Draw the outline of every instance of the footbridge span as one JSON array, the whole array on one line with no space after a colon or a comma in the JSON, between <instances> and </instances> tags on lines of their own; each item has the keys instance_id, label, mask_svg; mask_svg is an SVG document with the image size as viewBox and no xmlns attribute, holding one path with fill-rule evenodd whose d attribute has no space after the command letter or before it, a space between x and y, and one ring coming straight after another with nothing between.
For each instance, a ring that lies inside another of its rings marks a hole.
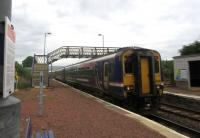
<instances>
[{"instance_id":1,"label":"footbridge span","mask_svg":"<svg viewBox=\"0 0 200 138\"><path fill-rule=\"evenodd\" d=\"M47 54L47 60L48 64L49 64L58 60L62 58L93 58L109 54L114 53L120 48L118 47L90 47L74 46L63 46Z\"/></svg>"}]
</instances>

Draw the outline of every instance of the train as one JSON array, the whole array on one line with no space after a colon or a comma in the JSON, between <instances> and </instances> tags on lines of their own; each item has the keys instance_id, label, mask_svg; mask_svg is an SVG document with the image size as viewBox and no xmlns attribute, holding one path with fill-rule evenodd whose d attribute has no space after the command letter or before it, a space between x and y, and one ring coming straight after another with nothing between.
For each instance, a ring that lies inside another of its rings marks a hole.
<instances>
[{"instance_id":1,"label":"train","mask_svg":"<svg viewBox=\"0 0 200 138\"><path fill-rule=\"evenodd\" d=\"M126 48L121 48L115 53L92 59L87 60L82 62L67 66L63 68L56 71L54 75L56 79L67 83L74 84L78 85L82 87L86 87L101 95L107 95L122 102L130 105L137 111L145 111L152 112L158 109L160 105L160 101L163 91L162 75L161 66L161 57L158 51L149 49L134 47L124 47Z\"/></svg>"}]
</instances>

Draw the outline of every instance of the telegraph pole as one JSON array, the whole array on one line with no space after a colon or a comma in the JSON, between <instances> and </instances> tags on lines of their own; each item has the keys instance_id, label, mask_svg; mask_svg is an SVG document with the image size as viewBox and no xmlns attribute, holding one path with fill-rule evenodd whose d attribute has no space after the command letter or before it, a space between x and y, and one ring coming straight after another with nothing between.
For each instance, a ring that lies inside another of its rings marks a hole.
<instances>
[{"instance_id":1,"label":"telegraph pole","mask_svg":"<svg viewBox=\"0 0 200 138\"><path fill-rule=\"evenodd\" d=\"M14 82L14 77L13 78L6 74L8 71L6 73L5 68L5 64L8 65L10 65L10 63L6 63L5 57L6 53L5 50L5 46L9 46L4 44L4 41L6 41L4 38L6 37L6 33L5 28L7 27L5 23L9 18L10 21L11 20L12 4L12 0L0 0L0 137L9 138L19 138L19 125L20 105L20 100L12 96L9 95L13 92L14 92L13 87L14 89L14 83L12 85L12 82ZM7 84L8 81L4 81L5 79L5 75L7 80L10 80L11 84L10 86L3 84ZM14 69L14 66L12 63L12 72L11 72L13 76ZM10 24L9 27L10 31L14 33L14 30L10 29L12 27ZM12 62L14 62L14 55L12 55ZM10 88L12 87L12 89L6 89L5 91L5 86L6 88ZM15 37L15 35L13 39L14 41ZM5 95L5 92L9 92L7 93ZM5 18L6 16L8 19Z\"/></svg>"}]
</instances>

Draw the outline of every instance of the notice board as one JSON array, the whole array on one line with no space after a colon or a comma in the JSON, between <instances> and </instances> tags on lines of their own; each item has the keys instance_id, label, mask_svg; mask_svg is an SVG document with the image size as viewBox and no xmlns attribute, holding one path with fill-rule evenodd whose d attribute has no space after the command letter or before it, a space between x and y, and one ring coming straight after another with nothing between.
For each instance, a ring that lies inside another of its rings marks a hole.
<instances>
[{"instance_id":1,"label":"notice board","mask_svg":"<svg viewBox=\"0 0 200 138\"><path fill-rule=\"evenodd\" d=\"M0 74L0 95L4 98L8 97L8 96L14 92L14 85L15 67L15 32L13 27L10 21L7 17L5 17L5 21L1 23L0 28L0 52Z\"/></svg>"}]
</instances>

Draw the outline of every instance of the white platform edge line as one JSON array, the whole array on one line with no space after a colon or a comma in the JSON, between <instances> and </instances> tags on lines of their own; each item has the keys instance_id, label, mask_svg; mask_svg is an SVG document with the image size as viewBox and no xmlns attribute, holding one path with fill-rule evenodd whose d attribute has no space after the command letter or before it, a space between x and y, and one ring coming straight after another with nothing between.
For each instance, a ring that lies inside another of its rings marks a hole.
<instances>
[{"instance_id":1,"label":"white platform edge line","mask_svg":"<svg viewBox=\"0 0 200 138\"><path fill-rule=\"evenodd\" d=\"M176 93L172 92L174 93L168 91L164 91L164 93L175 95L183 97L186 97L200 100L200 96L195 96L184 94Z\"/></svg>"},{"instance_id":2,"label":"white platform edge line","mask_svg":"<svg viewBox=\"0 0 200 138\"><path fill-rule=\"evenodd\" d=\"M150 128L158 133L160 133L160 134L169 138L174 138L176 134L176 138L180 137L181 138L190 138L186 136L177 132L176 131L171 129L156 122L142 116L135 113L131 112L127 110L112 104L105 101L87 93L83 92L80 90L70 86L65 83L55 80L53 80L63 85L67 86L71 88L77 92L85 96L86 95L95 99L101 102L101 103L105 103L111 106L115 107L128 113L130 114L125 115L132 118L133 118L140 122L149 128ZM163 132L164 131L160 131L151 125L157 126L156 127L161 129L165 131ZM143 121L140 120L142 119ZM173 134L174 134L175 135L171 135ZM166 132L167 131L169 132Z\"/></svg>"}]
</instances>

